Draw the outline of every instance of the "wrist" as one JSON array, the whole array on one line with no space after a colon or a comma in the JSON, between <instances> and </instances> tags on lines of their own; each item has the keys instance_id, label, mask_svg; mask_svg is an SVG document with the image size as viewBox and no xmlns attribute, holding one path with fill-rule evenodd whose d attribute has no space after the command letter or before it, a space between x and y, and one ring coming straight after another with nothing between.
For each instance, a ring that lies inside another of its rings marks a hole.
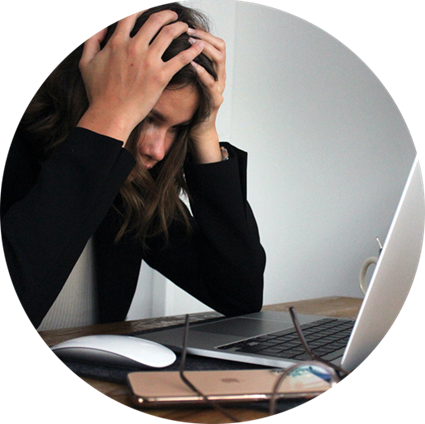
<instances>
[{"instance_id":1,"label":"wrist","mask_svg":"<svg viewBox=\"0 0 425 424\"><path fill-rule=\"evenodd\" d=\"M89 108L81 118L77 125L79 127L87 129L102 135L110 137L123 142L123 147L124 147L133 129L131 124L121 118L115 113L108 113L106 109L97 110L96 108Z\"/></svg>"},{"instance_id":2,"label":"wrist","mask_svg":"<svg viewBox=\"0 0 425 424\"><path fill-rule=\"evenodd\" d=\"M194 139L194 158L197 163L201 164L214 163L219 162L223 160L223 156L220 147L218 134L215 129L210 131L202 134L202 136L199 136Z\"/></svg>"}]
</instances>

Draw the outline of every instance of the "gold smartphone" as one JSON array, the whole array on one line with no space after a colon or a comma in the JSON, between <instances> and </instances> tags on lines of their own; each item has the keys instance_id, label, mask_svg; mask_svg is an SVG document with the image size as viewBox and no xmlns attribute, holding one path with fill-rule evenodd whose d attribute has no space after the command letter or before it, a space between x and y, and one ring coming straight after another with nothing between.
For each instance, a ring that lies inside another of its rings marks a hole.
<instances>
[{"instance_id":1,"label":"gold smartphone","mask_svg":"<svg viewBox=\"0 0 425 424\"><path fill-rule=\"evenodd\" d=\"M186 371L185 376L199 390L211 400L220 402L237 404L249 402L266 401L270 399L276 382L282 370L276 370L260 369L262 370L212 371ZM146 371L130 373L127 377L128 385L132 399L136 406L142 408L168 406L201 405L206 403L205 399L195 393L182 381L178 372L171 371L163 372ZM278 399L286 398L312 399L330 388L329 383L315 374L309 373L300 373L286 377L278 389Z\"/></svg>"}]
</instances>

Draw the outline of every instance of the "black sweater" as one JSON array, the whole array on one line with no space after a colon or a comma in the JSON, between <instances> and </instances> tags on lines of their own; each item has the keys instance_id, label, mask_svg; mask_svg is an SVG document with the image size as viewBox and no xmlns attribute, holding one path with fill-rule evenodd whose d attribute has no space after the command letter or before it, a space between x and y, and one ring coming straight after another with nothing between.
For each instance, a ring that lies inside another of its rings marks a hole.
<instances>
[{"instance_id":1,"label":"black sweater","mask_svg":"<svg viewBox=\"0 0 425 424\"><path fill-rule=\"evenodd\" d=\"M246 153L227 144L231 159L218 163L201 165L185 162L185 173L191 197L191 223L194 231L188 234L184 225L177 220L169 227L169 244L164 248L163 237L147 238L148 249L143 249L142 245L127 234L118 243L113 242L121 224L115 207L120 208L119 189L135 165L135 159L118 141L81 128L76 128L43 164L30 139L17 133L12 143L4 172L1 200L2 233L4 250L11 278L21 302L34 326L39 325L60 292L89 238L93 236L97 286L99 294L101 322L124 321L134 294L142 260L202 302L225 315L236 315L260 310L262 302L265 255L259 240L257 225L246 197Z\"/></svg>"}]
</instances>

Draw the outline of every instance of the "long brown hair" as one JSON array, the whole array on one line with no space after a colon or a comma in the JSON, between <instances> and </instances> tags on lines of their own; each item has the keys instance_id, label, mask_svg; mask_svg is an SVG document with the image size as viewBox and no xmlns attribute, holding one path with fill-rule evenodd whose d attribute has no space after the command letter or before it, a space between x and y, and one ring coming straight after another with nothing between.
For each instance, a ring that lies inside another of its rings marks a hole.
<instances>
[{"instance_id":1,"label":"long brown hair","mask_svg":"<svg viewBox=\"0 0 425 424\"><path fill-rule=\"evenodd\" d=\"M122 225L117 237L118 241L126 231L130 231L144 243L146 238L163 233L166 240L168 235L167 229L172 220L179 219L184 221L189 229L189 221L180 198L182 192L188 193L183 171L183 163L191 148L190 129L208 116L211 110L211 100L208 92L201 82L192 66L187 65L174 76L166 89L178 89L191 85L198 91L199 105L190 127L181 128L167 156L150 171L137 164L132 173L132 178L127 180L120 189L123 207L120 211L122 218ZM88 102L82 78L78 66L83 48L82 44L62 61L41 86L26 111L20 125L22 131L30 134L32 143L42 151L43 158L47 158L58 145L63 142L88 108ZM166 9L175 11L178 15L178 20L187 23L189 27L209 30L208 20L200 13L175 2L150 9L142 14L137 21L131 35L135 35L151 14ZM166 61L190 47L189 37L186 32L173 41L162 57ZM136 148L143 126L143 121L133 130L125 147L138 159ZM212 63L203 53L194 60L204 67L213 77L217 78ZM101 47L105 46L116 27L116 23L109 27Z\"/></svg>"}]
</instances>

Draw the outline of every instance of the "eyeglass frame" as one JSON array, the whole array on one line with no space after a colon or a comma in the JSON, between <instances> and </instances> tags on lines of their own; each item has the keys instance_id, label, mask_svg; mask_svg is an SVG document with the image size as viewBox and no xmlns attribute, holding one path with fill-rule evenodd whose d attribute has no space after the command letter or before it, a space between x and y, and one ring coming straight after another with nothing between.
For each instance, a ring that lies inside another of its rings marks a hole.
<instances>
[{"instance_id":1,"label":"eyeglass frame","mask_svg":"<svg viewBox=\"0 0 425 424\"><path fill-rule=\"evenodd\" d=\"M269 401L269 415L274 415L276 412L276 403L279 395L278 390L283 381L294 371L299 368L307 366L315 366L320 367L326 370L332 378L331 388L342 379L346 377L350 372L326 360L315 354L313 350L308 345L301 328L294 308L290 306L289 312L298 336L305 351L311 357L312 361L304 361L297 363L283 371L277 379L272 391L271 397ZM235 422L241 422L238 418L224 408L216 401L210 399L204 394L188 380L184 373L187 353L187 345L189 330L189 315L187 314L185 318L185 323L179 371L179 375L184 384L199 396L203 398L205 402L228 418Z\"/></svg>"}]
</instances>

